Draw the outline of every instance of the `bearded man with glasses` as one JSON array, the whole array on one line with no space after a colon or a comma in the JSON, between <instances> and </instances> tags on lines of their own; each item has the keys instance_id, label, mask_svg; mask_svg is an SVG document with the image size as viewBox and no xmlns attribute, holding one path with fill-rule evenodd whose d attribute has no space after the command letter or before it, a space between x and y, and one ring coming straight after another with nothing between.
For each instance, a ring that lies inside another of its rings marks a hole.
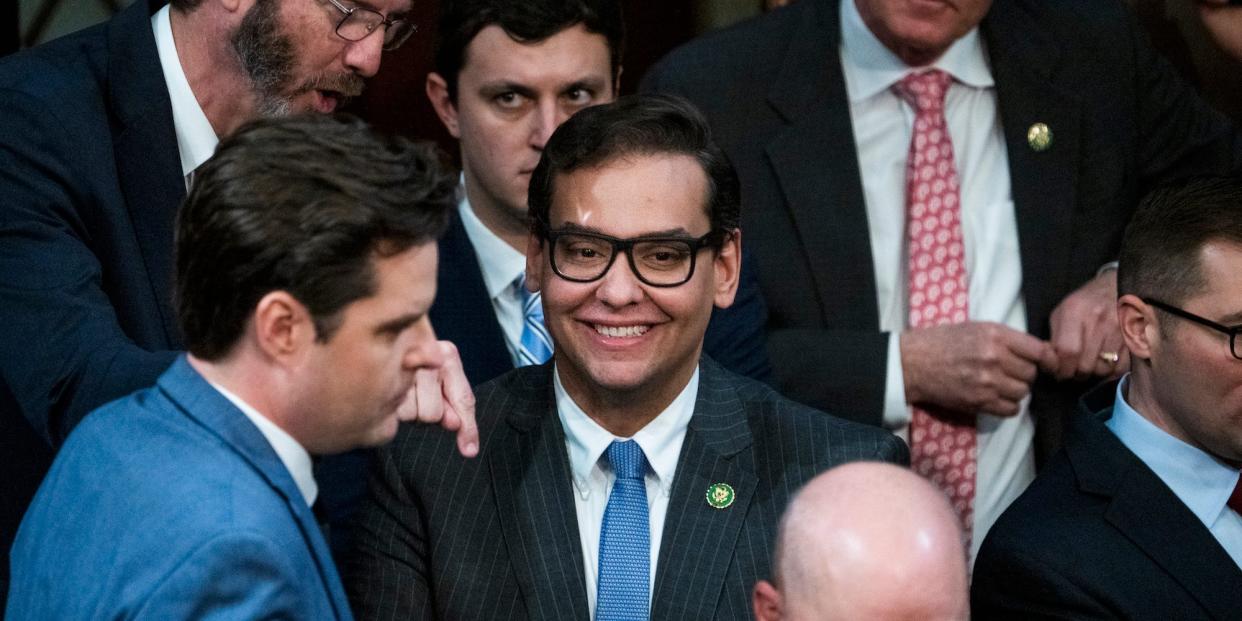
<instances>
[{"instance_id":1,"label":"bearded man with glasses","mask_svg":"<svg viewBox=\"0 0 1242 621\"><path fill-rule=\"evenodd\" d=\"M792 492L820 471L849 460L909 461L902 441L881 430L845 421L784 399L764 384L730 373L701 352L712 307L729 306L737 290L742 246L737 179L697 110L683 100L668 97L628 98L578 111L552 134L532 175L528 199L533 223L527 238L526 287L542 293L542 312L555 349L549 363L518 368L478 388L481 458L465 461L438 438L411 427L401 429L394 444L382 451L372 483L372 501L362 510L355 558L348 564L346 588L360 618L475 619L747 619L750 589L768 575L777 521Z\"/></svg>"},{"instance_id":2,"label":"bearded man with glasses","mask_svg":"<svg viewBox=\"0 0 1242 621\"><path fill-rule=\"evenodd\" d=\"M22 512L47 469L52 453L88 411L154 382L184 346L171 306L174 220L197 168L211 156L218 141L255 117L308 112L332 112L379 69L382 52L400 45L414 29L405 18L411 0L172 0L136 0L110 21L0 60L0 300L0 453L6 457L0 476L6 483L0 508L0 597L6 591L7 553ZM439 400L421 399L419 413L433 419L443 411ZM440 392L437 377L421 378L426 395Z\"/></svg>"},{"instance_id":3,"label":"bearded man with glasses","mask_svg":"<svg viewBox=\"0 0 1242 621\"><path fill-rule=\"evenodd\" d=\"M1242 184L1236 179L1205 179L1157 191L1144 200L1127 229L1119 258L1117 316L1131 361L1130 374L1087 395L1062 450L1002 516L984 542L975 567L972 612L975 619L1030 618L1231 619L1242 609L1242 362L1236 336L1242 329Z\"/></svg>"}]
</instances>

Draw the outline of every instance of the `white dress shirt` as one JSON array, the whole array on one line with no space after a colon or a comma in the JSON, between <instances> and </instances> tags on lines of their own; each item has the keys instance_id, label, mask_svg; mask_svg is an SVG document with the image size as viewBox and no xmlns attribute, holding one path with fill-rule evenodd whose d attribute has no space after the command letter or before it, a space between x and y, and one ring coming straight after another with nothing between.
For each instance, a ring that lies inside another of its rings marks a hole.
<instances>
[{"instance_id":1,"label":"white dress shirt","mask_svg":"<svg viewBox=\"0 0 1242 621\"><path fill-rule=\"evenodd\" d=\"M907 304L905 217L906 167L915 111L890 88L913 70L889 50L867 29L853 1L840 2L842 35L840 51L865 196L881 330L889 332L884 414L884 426L906 439L910 420L899 347L899 334L906 328ZM997 322L1021 331L1027 330L1017 227L1011 191L1006 148L997 105L995 84L977 28L954 43L931 67L943 70L955 78L946 96L945 113L960 183L961 214L968 285L969 319ZM1004 418L981 414L977 418L978 468L971 559L994 521L1034 478L1033 425L1026 399L1017 417Z\"/></svg>"},{"instance_id":2,"label":"white dress shirt","mask_svg":"<svg viewBox=\"0 0 1242 621\"><path fill-rule=\"evenodd\" d=\"M1239 470L1223 463L1204 451L1168 434L1133 409L1125 399L1129 378L1127 374L1118 385L1112 416L1106 423L1110 431L1169 487L1177 498L1201 521L1239 567L1242 567L1242 517L1226 505L1239 479Z\"/></svg>"},{"instance_id":3,"label":"white dress shirt","mask_svg":"<svg viewBox=\"0 0 1242 621\"><path fill-rule=\"evenodd\" d=\"M291 476L308 506L312 506L317 496L318 489L313 474L312 460L308 452L294 438L239 397L216 383L208 383L240 410L258 429L271 446Z\"/></svg>"},{"instance_id":4,"label":"white dress shirt","mask_svg":"<svg viewBox=\"0 0 1242 621\"><path fill-rule=\"evenodd\" d=\"M473 211L465 192L463 174L458 213L476 255L493 309L504 336L506 346L515 367L520 366L518 354L524 321L522 294L514 284L514 280L525 272L526 257L486 227Z\"/></svg>"},{"instance_id":5,"label":"white dress shirt","mask_svg":"<svg viewBox=\"0 0 1242 621\"><path fill-rule=\"evenodd\" d=\"M218 137L190 88L176 50L169 15L170 5L165 5L152 16L151 21L159 59L170 99L175 132L177 139L182 171L188 191L194 170L213 155L218 142Z\"/></svg>"},{"instance_id":6,"label":"white dress shirt","mask_svg":"<svg viewBox=\"0 0 1242 621\"><path fill-rule=\"evenodd\" d=\"M604 455L605 450L615 440L632 439L616 437L593 420L575 403L565 390L557 372L554 376L554 390L559 420L564 430L573 480L575 507L583 554L588 602L591 618L595 616L598 574L599 541L604 513L615 476ZM649 467L644 478L649 509L650 545L649 598L653 595L657 564L663 529L676 468L688 424L693 414L699 383L699 372L697 367L687 385L666 409L633 436L646 457Z\"/></svg>"}]
</instances>

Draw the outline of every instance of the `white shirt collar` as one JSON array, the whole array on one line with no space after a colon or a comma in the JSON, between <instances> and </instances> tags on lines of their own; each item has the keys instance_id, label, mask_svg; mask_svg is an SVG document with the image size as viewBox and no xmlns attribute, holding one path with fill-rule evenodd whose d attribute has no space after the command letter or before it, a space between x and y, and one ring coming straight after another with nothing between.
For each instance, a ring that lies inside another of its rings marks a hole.
<instances>
[{"instance_id":1,"label":"white shirt collar","mask_svg":"<svg viewBox=\"0 0 1242 621\"><path fill-rule=\"evenodd\" d=\"M633 438L640 446L661 488L667 493L671 488L685 433L694 410L699 382L699 371L697 367L685 387L663 412L636 433ZM593 420L578 406L563 387L558 370L554 368L554 391L559 419L566 434L571 470L575 480L580 483L588 479L592 469L600 460L604 452L613 441L630 439L616 437Z\"/></svg>"},{"instance_id":2,"label":"white shirt collar","mask_svg":"<svg viewBox=\"0 0 1242 621\"><path fill-rule=\"evenodd\" d=\"M169 17L170 5L165 5L153 15L151 19L158 55L171 103L174 127L177 139L183 176L188 176L213 154L218 142L218 137L197 101L188 83L176 50Z\"/></svg>"},{"instance_id":3,"label":"white shirt collar","mask_svg":"<svg viewBox=\"0 0 1242 621\"><path fill-rule=\"evenodd\" d=\"M311 456L295 439L282 429L237 396L214 382L208 383L234 405L255 425L271 446L292 477L308 506L313 505L318 493L317 484L314 479Z\"/></svg>"},{"instance_id":4,"label":"white shirt collar","mask_svg":"<svg viewBox=\"0 0 1242 621\"><path fill-rule=\"evenodd\" d=\"M465 192L463 174L461 185L463 189L458 207L458 212L465 230L478 259L484 282L490 298L494 299L511 287L515 279L525 272L526 257L486 227L473 211Z\"/></svg>"},{"instance_id":5,"label":"white shirt collar","mask_svg":"<svg viewBox=\"0 0 1242 621\"><path fill-rule=\"evenodd\" d=\"M1112 417L1105 424L1125 446L1150 468L1201 521L1210 528L1222 514L1239 478L1239 471L1221 462L1202 450L1174 437L1158 427L1131 407L1124 397L1129 378L1127 374L1118 385Z\"/></svg>"},{"instance_id":6,"label":"white shirt collar","mask_svg":"<svg viewBox=\"0 0 1242 621\"><path fill-rule=\"evenodd\" d=\"M880 42L863 21L853 0L843 0L839 3L841 30L841 56L848 96L851 102L859 102L886 90L913 70ZM929 66L948 72L959 83L976 88L993 88L994 82L977 26L952 44L948 50Z\"/></svg>"}]
</instances>

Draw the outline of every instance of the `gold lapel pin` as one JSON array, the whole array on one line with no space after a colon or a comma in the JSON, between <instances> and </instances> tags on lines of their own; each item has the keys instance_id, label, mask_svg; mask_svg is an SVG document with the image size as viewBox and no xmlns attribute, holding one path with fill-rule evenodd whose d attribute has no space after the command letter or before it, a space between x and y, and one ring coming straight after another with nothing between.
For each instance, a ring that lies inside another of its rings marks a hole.
<instances>
[{"instance_id":1,"label":"gold lapel pin","mask_svg":"<svg viewBox=\"0 0 1242 621\"><path fill-rule=\"evenodd\" d=\"M714 508L719 509L724 509L730 506L734 502L735 496L734 489L726 483L716 483L708 487L706 494L706 499L708 504Z\"/></svg>"},{"instance_id":2,"label":"gold lapel pin","mask_svg":"<svg viewBox=\"0 0 1242 621\"><path fill-rule=\"evenodd\" d=\"M1048 126L1041 121L1030 126L1028 130L1027 137L1029 146L1036 152L1042 152L1047 150L1052 145L1053 137L1052 132Z\"/></svg>"}]
</instances>

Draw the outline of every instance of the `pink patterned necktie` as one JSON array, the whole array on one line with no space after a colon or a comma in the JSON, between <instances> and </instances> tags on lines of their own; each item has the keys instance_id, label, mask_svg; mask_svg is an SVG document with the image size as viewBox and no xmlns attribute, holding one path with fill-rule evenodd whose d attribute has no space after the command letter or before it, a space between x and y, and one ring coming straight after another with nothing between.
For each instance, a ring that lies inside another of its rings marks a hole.
<instances>
[{"instance_id":1,"label":"pink patterned necktie","mask_svg":"<svg viewBox=\"0 0 1242 621\"><path fill-rule=\"evenodd\" d=\"M932 70L908 75L893 87L897 95L910 104L916 113L907 167L906 234L907 238L909 325L911 329L965 322L968 316L968 299L958 177L944 113L945 96L953 78L943 71ZM935 484L946 493L962 522L968 545L971 538L977 466L977 439L973 413L948 412L914 407L910 428L912 468Z\"/></svg>"}]
</instances>

